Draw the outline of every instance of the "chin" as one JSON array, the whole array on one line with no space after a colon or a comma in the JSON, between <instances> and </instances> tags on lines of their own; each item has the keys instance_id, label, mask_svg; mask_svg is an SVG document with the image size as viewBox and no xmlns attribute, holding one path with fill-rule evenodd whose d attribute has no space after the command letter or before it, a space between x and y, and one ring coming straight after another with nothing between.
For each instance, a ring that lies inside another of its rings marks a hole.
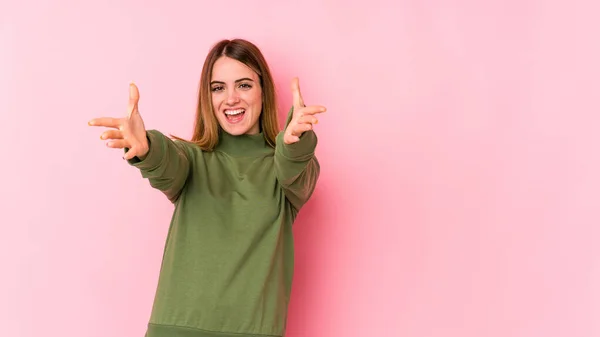
<instances>
[{"instance_id":1,"label":"chin","mask_svg":"<svg viewBox=\"0 0 600 337\"><path fill-rule=\"evenodd\" d=\"M223 126L223 124L221 124L221 128L226 132L232 135L237 136L245 134L249 131L249 128L247 127L237 125L233 126L231 125L227 125Z\"/></svg>"}]
</instances>

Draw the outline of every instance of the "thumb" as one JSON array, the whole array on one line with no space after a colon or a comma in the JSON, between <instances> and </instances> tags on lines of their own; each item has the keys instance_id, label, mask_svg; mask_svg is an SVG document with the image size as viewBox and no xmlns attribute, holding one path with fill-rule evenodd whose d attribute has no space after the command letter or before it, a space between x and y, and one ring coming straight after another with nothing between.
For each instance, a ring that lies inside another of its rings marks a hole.
<instances>
[{"instance_id":1,"label":"thumb","mask_svg":"<svg viewBox=\"0 0 600 337\"><path fill-rule=\"evenodd\" d=\"M135 83L131 82L129 86L129 96L128 113L128 117L131 117L133 114L138 112L139 92L139 91Z\"/></svg>"}]
</instances>

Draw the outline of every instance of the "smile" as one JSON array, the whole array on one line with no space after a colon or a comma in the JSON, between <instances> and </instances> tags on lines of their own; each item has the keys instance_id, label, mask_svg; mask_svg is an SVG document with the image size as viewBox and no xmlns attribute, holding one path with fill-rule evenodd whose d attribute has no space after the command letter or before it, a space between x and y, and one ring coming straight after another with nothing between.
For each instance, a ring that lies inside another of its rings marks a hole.
<instances>
[{"instance_id":1,"label":"smile","mask_svg":"<svg viewBox=\"0 0 600 337\"><path fill-rule=\"evenodd\" d=\"M224 111L226 118L228 122L234 124L239 122L242 120L245 113L245 109L228 109Z\"/></svg>"}]
</instances>

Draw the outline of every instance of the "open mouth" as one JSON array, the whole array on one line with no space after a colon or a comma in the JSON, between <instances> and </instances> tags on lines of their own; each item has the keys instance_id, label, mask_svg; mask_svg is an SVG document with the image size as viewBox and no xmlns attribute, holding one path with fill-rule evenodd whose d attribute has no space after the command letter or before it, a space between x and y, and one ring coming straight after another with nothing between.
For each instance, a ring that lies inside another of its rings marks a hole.
<instances>
[{"instance_id":1,"label":"open mouth","mask_svg":"<svg viewBox=\"0 0 600 337\"><path fill-rule=\"evenodd\" d=\"M229 123L236 123L241 121L242 120L245 113L245 109L231 109L229 110L225 110L224 112Z\"/></svg>"}]
</instances>

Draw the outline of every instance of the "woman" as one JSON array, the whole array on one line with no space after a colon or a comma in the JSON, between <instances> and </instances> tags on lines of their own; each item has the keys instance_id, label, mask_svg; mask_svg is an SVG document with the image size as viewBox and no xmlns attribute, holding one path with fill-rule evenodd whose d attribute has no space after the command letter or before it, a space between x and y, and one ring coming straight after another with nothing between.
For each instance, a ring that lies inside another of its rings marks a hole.
<instances>
[{"instance_id":1,"label":"woman","mask_svg":"<svg viewBox=\"0 0 600 337\"><path fill-rule=\"evenodd\" d=\"M100 137L112 148L124 149L126 160L140 171L153 187L163 192L175 206L166 242L154 304L146 336L151 337L203 337L284 336L294 263L292 225L299 211L314 191L320 169L314 153L318 141L312 126L318 122L316 116L326 110L323 106L304 106L297 78L292 81L293 105L288 114L285 130L280 132L278 128L274 83L268 66L260 50L248 41L237 39L218 42L208 54L202 70L195 127L191 142L178 138L173 140L155 130L146 130L138 109L139 92L135 84L130 85L129 112L127 118L100 118L90 121L90 125L109 127Z\"/></svg>"}]
</instances>

